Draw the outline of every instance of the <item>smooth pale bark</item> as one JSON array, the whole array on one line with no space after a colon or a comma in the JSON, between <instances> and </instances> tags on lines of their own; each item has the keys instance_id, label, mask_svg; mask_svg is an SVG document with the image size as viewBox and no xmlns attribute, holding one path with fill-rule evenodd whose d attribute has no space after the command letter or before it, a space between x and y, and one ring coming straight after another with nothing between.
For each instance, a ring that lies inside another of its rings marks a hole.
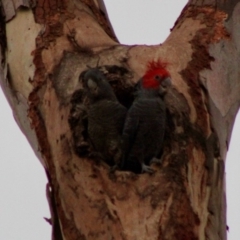
<instances>
[{"instance_id":1,"label":"smooth pale bark","mask_svg":"<svg viewBox=\"0 0 240 240\"><path fill-rule=\"evenodd\" d=\"M224 162L236 113L239 107L240 93L239 65L240 61L240 0L224 1L190 1L182 12L166 41L162 45L150 46L125 46L118 43L107 18L106 12L102 1L80 0L57 1L49 0L36 1L24 0L6 0L1 3L6 17L1 17L1 85L12 108L17 122L46 170L49 181L47 188L48 201L51 209L53 230L52 239L86 239L90 240L103 239L131 240L150 239L188 240L199 239L226 239L226 216ZM168 67L173 83L173 88L165 98L168 109L168 123L161 166L153 165L156 173L152 175L117 171L114 175L109 175L109 167L103 163L97 164L94 160L80 157L74 152L73 130L69 124L72 94L82 87L78 80L79 74L90 66L100 66L109 72L105 73L117 81L116 90L123 99L128 97L127 92L143 74L149 61L159 59L168 62Z\"/></svg>"}]
</instances>

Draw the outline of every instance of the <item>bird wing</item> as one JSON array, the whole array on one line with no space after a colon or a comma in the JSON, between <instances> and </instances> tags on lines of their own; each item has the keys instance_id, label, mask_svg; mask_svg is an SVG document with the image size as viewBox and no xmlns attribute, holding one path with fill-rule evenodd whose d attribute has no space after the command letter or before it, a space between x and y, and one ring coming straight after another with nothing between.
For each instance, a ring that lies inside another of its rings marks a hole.
<instances>
[{"instance_id":1,"label":"bird wing","mask_svg":"<svg viewBox=\"0 0 240 240\"><path fill-rule=\"evenodd\" d=\"M135 106L133 105L129 110L127 115L126 118L123 130L122 143L123 154L122 161L122 167L124 166L126 159L127 159L133 145L138 131L139 125L139 119L140 121L139 115Z\"/></svg>"}]
</instances>

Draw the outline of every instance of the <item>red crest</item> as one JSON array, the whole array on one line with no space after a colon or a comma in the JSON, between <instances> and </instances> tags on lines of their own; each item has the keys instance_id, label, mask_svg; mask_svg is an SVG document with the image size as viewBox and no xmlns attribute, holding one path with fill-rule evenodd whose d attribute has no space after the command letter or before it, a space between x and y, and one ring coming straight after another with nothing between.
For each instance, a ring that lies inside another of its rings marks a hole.
<instances>
[{"instance_id":1,"label":"red crest","mask_svg":"<svg viewBox=\"0 0 240 240\"><path fill-rule=\"evenodd\" d=\"M142 79L142 84L144 88L158 88L161 83L161 82L156 80L157 75L158 76L162 79L164 79L168 77L170 77L170 75L166 68L166 67L168 64L167 62L163 62L159 59L158 61L150 61L147 66L147 70Z\"/></svg>"}]
</instances>

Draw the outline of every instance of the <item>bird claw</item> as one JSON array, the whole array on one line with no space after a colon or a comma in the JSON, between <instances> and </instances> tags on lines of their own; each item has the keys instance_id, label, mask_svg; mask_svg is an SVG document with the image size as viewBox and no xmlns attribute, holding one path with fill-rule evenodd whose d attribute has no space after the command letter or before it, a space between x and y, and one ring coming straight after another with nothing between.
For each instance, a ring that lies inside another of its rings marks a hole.
<instances>
[{"instance_id":1,"label":"bird claw","mask_svg":"<svg viewBox=\"0 0 240 240\"><path fill-rule=\"evenodd\" d=\"M142 173L146 173L144 172L151 174L155 172L155 170L151 168L151 167L144 164L142 164Z\"/></svg>"},{"instance_id":2,"label":"bird claw","mask_svg":"<svg viewBox=\"0 0 240 240\"><path fill-rule=\"evenodd\" d=\"M150 162L151 165L153 163L160 164L162 163L162 160L158 158L154 157L153 157Z\"/></svg>"}]
</instances>

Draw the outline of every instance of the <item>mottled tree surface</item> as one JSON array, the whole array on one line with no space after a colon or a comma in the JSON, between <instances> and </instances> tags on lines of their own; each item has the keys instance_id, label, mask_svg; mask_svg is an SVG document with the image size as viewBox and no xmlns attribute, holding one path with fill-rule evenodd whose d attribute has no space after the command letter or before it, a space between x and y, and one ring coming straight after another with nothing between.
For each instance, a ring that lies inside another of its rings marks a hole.
<instances>
[{"instance_id":1,"label":"mottled tree surface","mask_svg":"<svg viewBox=\"0 0 240 240\"><path fill-rule=\"evenodd\" d=\"M53 228L52 239L77 240L82 239L93 240L102 239L129 240L152 239L165 240L226 239L226 216L224 163L234 121L240 100L240 82L239 75L240 53L240 0L193 0L188 3L177 20L169 36L163 44L152 46L125 46L118 43L110 24L102 1L84 0L3 0L1 4L2 9L0 22L1 46L1 85L13 110L16 121L31 145L46 171L49 181L47 192L52 217L51 221ZM79 75L90 67L98 66L108 78L121 103L129 107L133 99L134 85L143 74L149 61L159 59L168 62L168 70L172 77L173 88L166 97L168 119L161 165L154 164L155 173L151 175L119 171L109 175L109 166L102 161L84 156L81 151L87 136L81 109L85 100Z\"/></svg>"}]
</instances>

